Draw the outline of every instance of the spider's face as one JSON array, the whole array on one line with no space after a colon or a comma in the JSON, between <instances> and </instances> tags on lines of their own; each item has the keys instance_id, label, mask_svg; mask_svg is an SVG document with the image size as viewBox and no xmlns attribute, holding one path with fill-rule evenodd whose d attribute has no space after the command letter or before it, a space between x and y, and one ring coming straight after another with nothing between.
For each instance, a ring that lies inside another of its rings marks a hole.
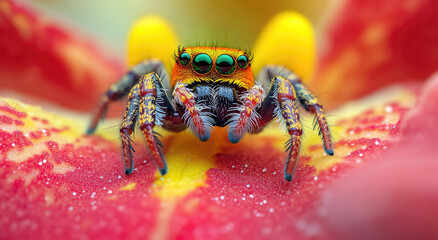
<instances>
[{"instance_id":1,"label":"spider's face","mask_svg":"<svg viewBox=\"0 0 438 240\"><path fill-rule=\"evenodd\" d=\"M235 49L212 47L189 47L183 49L177 54L175 66L174 66L171 79L172 86L174 86L178 83L183 83L189 85L196 83L221 84L225 84L240 87L246 89L251 88L254 84L254 77L250 65L250 58L244 51Z\"/></svg>"}]
</instances>

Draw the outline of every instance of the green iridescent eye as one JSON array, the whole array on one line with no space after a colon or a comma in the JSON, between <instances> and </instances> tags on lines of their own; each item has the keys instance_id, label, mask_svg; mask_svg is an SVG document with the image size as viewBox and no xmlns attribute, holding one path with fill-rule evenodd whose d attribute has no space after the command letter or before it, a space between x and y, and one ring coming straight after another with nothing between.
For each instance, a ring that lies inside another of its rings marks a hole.
<instances>
[{"instance_id":1,"label":"green iridescent eye","mask_svg":"<svg viewBox=\"0 0 438 240\"><path fill-rule=\"evenodd\" d=\"M184 52L183 54L182 52L178 59L181 64L185 66L189 64L190 62L191 57L190 56L189 54Z\"/></svg>"},{"instance_id":2,"label":"green iridescent eye","mask_svg":"<svg viewBox=\"0 0 438 240\"><path fill-rule=\"evenodd\" d=\"M242 55L237 58L237 63L240 69L241 68L245 68L247 67L249 63L248 58L244 55Z\"/></svg>"},{"instance_id":3,"label":"green iridescent eye","mask_svg":"<svg viewBox=\"0 0 438 240\"><path fill-rule=\"evenodd\" d=\"M225 54L218 56L216 63L216 68L218 72L219 73L223 75L228 75L235 71L235 64L234 59L229 55Z\"/></svg>"},{"instance_id":4,"label":"green iridescent eye","mask_svg":"<svg viewBox=\"0 0 438 240\"><path fill-rule=\"evenodd\" d=\"M212 60L210 56L206 54L203 53L198 55L194 58L193 64L193 68L197 73L204 74L210 72L210 71L212 68Z\"/></svg>"}]
</instances>

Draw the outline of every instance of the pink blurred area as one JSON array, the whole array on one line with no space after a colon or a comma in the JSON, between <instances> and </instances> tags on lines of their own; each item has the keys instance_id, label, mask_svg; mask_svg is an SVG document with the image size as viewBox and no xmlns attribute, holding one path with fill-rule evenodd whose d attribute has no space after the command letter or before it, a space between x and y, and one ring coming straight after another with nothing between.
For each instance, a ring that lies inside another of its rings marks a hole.
<instances>
[{"instance_id":1,"label":"pink blurred area","mask_svg":"<svg viewBox=\"0 0 438 240\"><path fill-rule=\"evenodd\" d=\"M218 33L203 33L209 40L231 38L231 43L240 39L241 46L250 46L265 23L278 12L288 9L301 9L318 26L316 34L321 45L318 71L309 86L321 99L325 108L335 108L350 100L359 98L388 85L407 82L422 82L438 68L437 30L438 18L437 2L432 0L369 1L361 0L352 0L320 5L310 2L306 4L292 3L277 3L266 6L258 2L253 2L253 13L244 7L250 4L245 1L235 6L231 12L221 16L219 12L206 13L211 11L212 3L202 6L195 0L185 4L169 1L163 2L169 6L157 6L156 11L169 14L171 25L177 26L176 30L184 42L200 42L196 37L197 31L215 28ZM125 70L123 57L109 57L98 42L88 41L52 18L47 18L42 11L38 12L20 2L5 0L0 3L0 49L3 53L0 57L0 85L2 94L18 93L26 98L45 100L70 109L88 112L92 110L99 97L112 82L116 81ZM116 30L118 25L107 21L122 22L129 29L129 23L118 18L110 17L118 10L109 3L104 9L100 9L95 13L104 23L94 27L106 26L107 31ZM75 6L76 9L84 9L66 1L53 2L54 6ZM193 26L197 22L196 27L183 26L178 14ZM169 10L170 6L187 10L182 10L176 15ZM129 8L119 9L121 16L129 16ZM240 19L249 27L237 27L234 23ZM247 37L240 38L243 28L248 32ZM226 2L217 9L222 9L231 2ZM148 7L149 1L141 4ZM235 32L236 37L227 36ZM97 6L90 3L90 9ZM199 17L207 20L199 22ZM43 5L37 1L32 4ZM121 35L127 34L127 28ZM132 13L139 15L142 11Z\"/></svg>"},{"instance_id":2,"label":"pink blurred area","mask_svg":"<svg viewBox=\"0 0 438 240\"><path fill-rule=\"evenodd\" d=\"M73 33L63 29L63 27L53 21L48 21L41 15L15 2L6 0L0 3L0 52L0 93L8 95L12 93L17 94L27 102L34 102L34 98L51 102L57 105L72 109L90 111L98 100L99 94L103 93L109 84L117 80L124 70L121 63L117 60L109 58L96 49L96 44L79 38Z\"/></svg>"},{"instance_id":3,"label":"pink blurred area","mask_svg":"<svg viewBox=\"0 0 438 240\"><path fill-rule=\"evenodd\" d=\"M324 93L325 106L332 108L340 105L351 99L357 99L389 85L411 82L416 83L422 83L438 69L438 2L433 0L406 0L394 1L362 0L350 0L336 10L328 20L323 31L324 41L322 45L326 46L320 54L319 69L311 86L318 93Z\"/></svg>"},{"instance_id":4,"label":"pink blurred area","mask_svg":"<svg viewBox=\"0 0 438 240\"><path fill-rule=\"evenodd\" d=\"M399 84L413 83L422 88L417 105L403 119L403 131L393 148L364 165L351 170L348 174L329 184L327 190L321 193L320 207L316 210L317 220L333 239L438 239L437 222L438 182L435 176L438 171L436 148L438 132L436 126L438 103L438 75L433 76L426 84L428 77L438 70L438 0L403 0L397 1L351 0L338 3L337 9L330 9L328 21L317 35L323 36L325 48L320 54L319 69L309 87L317 94L326 93L321 96L324 106L336 108L351 100L364 96L384 87ZM23 4L10 0L2 0L0 6L0 94L19 94L20 98L48 101L68 109L91 113L100 96L110 84L118 79L125 70L122 59L107 56L104 50L96 50L99 43L85 40L55 21L46 19L43 13L38 13Z\"/></svg>"},{"instance_id":5,"label":"pink blurred area","mask_svg":"<svg viewBox=\"0 0 438 240\"><path fill-rule=\"evenodd\" d=\"M404 124L400 141L387 152L374 159L371 164L350 171L348 175L332 183L322 195L317 211L322 221L337 239L438 239L438 179L436 175L438 168L438 159L436 151L438 144L436 122L438 118L438 72L424 86L415 108L410 111Z\"/></svg>"}]
</instances>

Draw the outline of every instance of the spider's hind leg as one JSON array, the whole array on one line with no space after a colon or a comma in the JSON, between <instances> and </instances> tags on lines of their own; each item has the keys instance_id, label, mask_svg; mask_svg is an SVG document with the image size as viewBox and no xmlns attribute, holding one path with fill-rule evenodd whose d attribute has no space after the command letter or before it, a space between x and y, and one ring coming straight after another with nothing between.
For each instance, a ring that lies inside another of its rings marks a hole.
<instances>
[{"instance_id":1,"label":"spider's hind leg","mask_svg":"<svg viewBox=\"0 0 438 240\"><path fill-rule=\"evenodd\" d=\"M318 101L301 82L297 76L288 69L278 66L268 66L263 69L260 76L265 84L271 78L269 92L258 111L260 115L260 126L262 127L274 118L281 120L286 125L290 138L286 143L286 148L288 155L285 166L284 171L285 178L289 181L291 181L298 165L298 156L300 148L302 131L302 127L296 101L297 98L303 107L308 111L315 114L320 131L324 144L324 149L328 155L333 155L332 145L330 133L325 115L321 105ZM294 160L294 164L290 163Z\"/></svg>"},{"instance_id":2,"label":"spider's hind leg","mask_svg":"<svg viewBox=\"0 0 438 240\"><path fill-rule=\"evenodd\" d=\"M329 155L333 155L333 145L330 132L327 121L325 113L322 106L318 100L307 88L301 81L298 76L288 69L281 66L270 66L264 69L268 75L275 76L281 76L289 81L292 85L296 93L296 96L300 103L303 108L307 111L315 115L315 127L319 127L319 134L323 141L323 145L325 152Z\"/></svg>"},{"instance_id":3,"label":"spider's hind leg","mask_svg":"<svg viewBox=\"0 0 438 240\"><path fill-rule=\"evenodd\" d=\"M323 141L323 145L325 152L329 155L334 155L333 146L331 135L329 130L327 121L326 116L321 104L319 102L315 96L311 93L297 78L291 82L297 94L299 100L304 109L311 113L315 115L315 119L316 119L314 127L319 127L319 134Z\"/></svg>"},{"instance_id":4,"label":"spider's hind leg","mask_svg":"<svg viewBox=\"0 0 438 240\"><path fill-rule=\"evenodd\" d=\"M111 85L110 89L103 95L100 102L96 112L94 114L89 126L86 131L87 134L93 134L98 126L99 120L103 119L106 113L109 103L113 101L119 100L125 97L130 93L132 88L136 85L145 74L153 72L162 72L164 78L168 76L161 61L153 59L150 60L146 60L134 66L117 82Z\"/></svg>"},{"instance_id":5,"label":"spider's hind leg","mask_svg":"<svg viewBox=\"0 0 438 240\"><path fill-rule=\"evenodd\" d=\"M128 98L128 102L124 116L121 124L120 131L122 145L122 149L125 162L125 173L128 174L132 173L133 169L134 169L133 154L135 151L132 145L133 143L131 136L134 131L137 119L140 100L140 97L138 93L138 85L131 90Z\"/></svg>"}]
</instances>

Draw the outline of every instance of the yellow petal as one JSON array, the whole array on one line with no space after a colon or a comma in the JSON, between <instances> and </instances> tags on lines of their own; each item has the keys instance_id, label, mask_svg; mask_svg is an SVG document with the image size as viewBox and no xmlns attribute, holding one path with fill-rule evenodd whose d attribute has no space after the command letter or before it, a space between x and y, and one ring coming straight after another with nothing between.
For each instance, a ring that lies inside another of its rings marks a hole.
<instances>
[{"instance_id":1,"label":"yellow petal","mask_svg":"<svg viewBox=\"0 0 438 240\"><path fill-rule=\"evenodd\" d=\"M305 80L309 79L314 70L315 60L315 45L313 28L310 22L303 16L294 12L282 12L273 18L262 31L253 49L255 58L251 68L257 73L264 65L271 64L275 64L282 65L288 68Z\"/></svg>"},{"instance_id":2,"label":"yellow petal","mask_svg":"<svg viewBox=\"0 0 438 240\"><path fill-rule=\"evenodd\" d=\"M169 72L173 65L172 58L171 58L178 46L178 41L176 36L172 29L166 21L159 17L154 15L150 16L147 16L138 20L132 27L128 39L128 63L130 67L148 58L157 58L163 61Z\"/></svg>"}]
</instances>

